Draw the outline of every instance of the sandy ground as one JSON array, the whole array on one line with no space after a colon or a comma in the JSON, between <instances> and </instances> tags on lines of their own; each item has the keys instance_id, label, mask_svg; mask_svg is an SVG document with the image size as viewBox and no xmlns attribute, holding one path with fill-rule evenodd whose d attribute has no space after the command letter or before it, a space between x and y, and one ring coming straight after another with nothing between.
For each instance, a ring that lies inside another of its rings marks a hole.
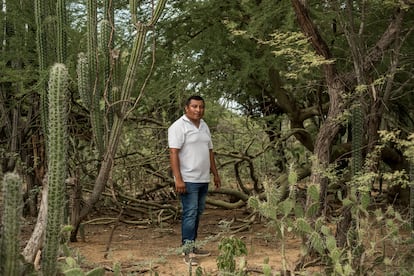
<instances>
[{"instance_id":1,"label":"sandy ground","mask_svg":"<svg viewBox=\"0 0 414 276\"><path fill-rule=\"evenodd\" d=\"M110 276L116 264L120 267L123 275L188 275L195 274L196 267L189 268L183 261L180 251L180 219L159 225L136 226L122 223L118 225L113 233L112 240L109 245L110 235L113 228L113 224L98 225L90 224L85 225L85 242L70 243L70 247L80 262L85 271L97 267L104 267ZM234 221L231 225L236 226L244 224L241 220L249 215L244 210L222 210L207 207L201 221L198 238L203 248L212 252L210 257L197 258L204 275L218 275L217 258L220 254L218 246L222 237L234 236L241 239L246 245L248 253L244 258L247 263L248 275L263 275L263 264L268 263L272 270L272 275L276 275L282 268L282 262L281 245L270 229L266 227L264 221L257 217L246 230L235 233L226 232L222 226L223 222ZM300 241L296 239L288 239L286 243L286 250L287 265L290 269L298 259L300 247ZM241 259L237 258L237 265L241 264Z\"/></svg>"}]
</instances>

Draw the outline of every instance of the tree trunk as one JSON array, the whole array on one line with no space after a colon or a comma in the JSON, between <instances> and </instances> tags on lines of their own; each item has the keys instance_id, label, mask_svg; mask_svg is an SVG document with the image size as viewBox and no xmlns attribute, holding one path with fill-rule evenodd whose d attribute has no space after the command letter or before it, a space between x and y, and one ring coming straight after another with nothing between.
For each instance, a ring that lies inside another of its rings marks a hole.
<instances>
[{"instance_id":1,"label":"tree trunk","mask_svg":"<svg viewBox=\"0 0 414 276\"><path fill-rule=\"evenodd\" d=\"M330 163L330 153L333 142L337 135L340 128L340 121L337 119L343 114L345 107L344 100L341 93L343 92L342 85L331 76L327 75L326 80L328 84L328 91L330 99L330 104L328 113L325 121L321 126L316 139L314 150L315 159L312 164L311 182L320 186L320 202L319 211L316 216L325 215L327 206L326 198L328 185L328 179L322 175L323 173Z\"/></svg>"},{"instance_id":2,"label":"tree trunk","mask_svg":"<svg viewBox=\"0 0 414 276\"><path fill-rule=\"evenodd\" d=\"M41 248L43 244L44 239L44 235L46 227L47 209L47 205L48 185L47 180L43 181L43 186L41 203L38 215L36 224L30 239L24 249L22 254L26 262L33 263L37 253Z\"/></svg>"},{"instance_id":3,"label":"tree trunk","mask_svg":"<svg viewBox=\"0 0 414 276\"><path fill-rule=\"evenodd\" d=\"M312 166L311 182L320 187L320 203L321 203L318 214L325 213L326 209L326 196L328 184L328 180L321 173L326 169L330 162L330 153L333 142L339 130L340 126L339 118L342 114L345 108L343 96L344 87L335 68L335 63L323 65L323 70L328 91L329 99L329 107L326 119L321 126L315 141L314 152L315 157ZM327 60L331 59L331 54L328 46L321 36L317 28L310 17L309 12L301 0L291 0L296 14L299 25L303 32L309 39L316 52Z\"/></svg>"}]
</instances>

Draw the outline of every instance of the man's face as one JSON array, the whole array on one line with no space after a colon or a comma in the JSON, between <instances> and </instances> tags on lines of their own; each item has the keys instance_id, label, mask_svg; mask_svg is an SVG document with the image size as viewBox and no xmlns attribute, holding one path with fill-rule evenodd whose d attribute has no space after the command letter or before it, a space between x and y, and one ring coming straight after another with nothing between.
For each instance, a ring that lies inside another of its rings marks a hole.
<instances>
[{"instance_id":1,"label":"man's face","mask_svg":"<svg viewBox=\"0 0 414 276\"><path fill-rule=\"evenodd\" d=\"M198 121L203 117L204 113L205 106L203 101L197 100L192 99L189 104L190 105L185 106L185 112L187 117L192 121Z\"/></svg>"}]
</instances>

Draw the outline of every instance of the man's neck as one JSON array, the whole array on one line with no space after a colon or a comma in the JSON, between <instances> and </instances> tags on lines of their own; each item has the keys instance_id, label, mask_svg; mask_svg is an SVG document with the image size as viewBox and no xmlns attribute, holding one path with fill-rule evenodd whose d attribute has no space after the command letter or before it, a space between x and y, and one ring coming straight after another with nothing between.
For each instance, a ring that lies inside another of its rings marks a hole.
<instances>
[{"instance_id":1,"label":"man's neck","mask_svg":"<svg viewBox=\"0 0 414 276\"><path fill-rule=\"evenodd\" d=\"M200 120L192 120L190 118L191 123L192 122L198 129L200 125Z\"/></svg>"},{"instance_id":2,"label":"man's neck","mask_svg":"<svg viewBox=\"0 0 414 276\"><path fill-rule=\"evenodd\" d=\"M191 119L187 116L185 117L191 122L198 128L199 128L201 120L202 119L195 120Z\"/></svg>"}]
</instances>

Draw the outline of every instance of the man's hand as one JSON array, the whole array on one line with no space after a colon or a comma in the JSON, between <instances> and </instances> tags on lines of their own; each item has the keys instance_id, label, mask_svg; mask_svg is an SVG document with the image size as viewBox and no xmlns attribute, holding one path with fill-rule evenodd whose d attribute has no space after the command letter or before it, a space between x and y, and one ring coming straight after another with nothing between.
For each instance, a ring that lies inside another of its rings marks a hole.
<instances>
[{"instance_id":1,"label":"man's hand","mask_svg":"<svg viewBox=\"0 0 414 276\"><path fill-rule=\"evenodd\" d=\"M217 175L215 176L214 177L214 184L216 189L219 189L221 186L221 180L219 176Z\"/></svg>"},{"instance_id":2,"label":"man's hand","mask_svg":"<svg viewBox=\"0 0 414 276\"><path fill-rule=\"evenodd\" d=\"M175 184L176 192L180 194L184 194L186 191L185 183L182 181L175 181Z\"/></svg>"},{"instance_id":3,"label":"man's hand","mask_svg":"<svg viewBox=\"0 0 414 276\"><path fill-rule=\"evenodd\" d=\"M180 194L185 194L186 190L185 184L182 178L180 170L180 166L179 153L180 149L174 148L170 148L170 163L172 171L174 176L176 192Z\"/></svg>"}]
</instances>

